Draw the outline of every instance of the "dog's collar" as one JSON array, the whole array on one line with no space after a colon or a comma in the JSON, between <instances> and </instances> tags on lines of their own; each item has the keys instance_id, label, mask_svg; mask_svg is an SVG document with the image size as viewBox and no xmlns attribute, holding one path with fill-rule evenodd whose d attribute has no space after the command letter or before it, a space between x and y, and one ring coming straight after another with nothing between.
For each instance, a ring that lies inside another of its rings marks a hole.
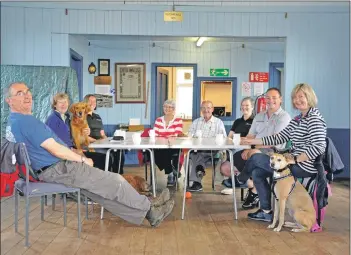
<instances>
[{"instance_id":1,"label":"dog's collar","mask_svg":"<svg viewBox=\"0 0 351 255\"><path fill-rule=\"evenodd\" d=\"M293 176L290 170L291 169L286 168L285 169L281 169L276 171L274 171L273 176L273 181L277 181L285 178ZM284 173L285 172L287 173Z\"/></svg>"}]
</instances>

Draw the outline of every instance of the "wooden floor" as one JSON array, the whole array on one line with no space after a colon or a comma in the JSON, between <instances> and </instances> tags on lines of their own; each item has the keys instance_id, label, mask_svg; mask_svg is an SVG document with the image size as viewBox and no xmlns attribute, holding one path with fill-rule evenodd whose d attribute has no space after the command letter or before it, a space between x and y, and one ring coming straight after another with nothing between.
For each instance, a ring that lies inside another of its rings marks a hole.
<instances>
[{"instance_id":1,"label":"wooden floor","mask_svg":"<svg viewBox=\"0 0 351 255\"><path fill-rule=\"evenodd\" d=\"M19 234L14 234L14 198L6 198L1 200L1 254L65 254L115 254L178 254L182 255L207 254L306 254L310 255L335 254L350 254L350 209L349 183L343 184L337 183L333 184L333 196L330 200L323 233L293 233L286 229L279 233L267 229L267 223L251 221L246 218L247 211L239 210L239 221L234 221L231 196L223 196L211 190L211 174L208 170L204 183L204 192L193 195L192 199L187 200L186 218L181 221L181 209L182 189L174 194L176 205L173 212L158 228L153 230L145 220L142 226L132 225L106 212L104 221L99 219L100 206L90 206L89 221L84 218L84 207L81 211L83 221L81 238L77 238L77 227L76 202L68 201L68 226L63 228L63 210L60 199L57 199L55 212L50 205L45 207L45 221L40 221L40 200L35 198L31 200L30 227L30 248L24 247L24 199L20 199L20 211ZM165 187L166 179L164 174L158 172L158 188ZM126 168L128 173L143 173L141 168ZM217 191L221 189L220 182L218 182ZM239 200L240 190L236 193Z\"/></svg>"}]
</instances>

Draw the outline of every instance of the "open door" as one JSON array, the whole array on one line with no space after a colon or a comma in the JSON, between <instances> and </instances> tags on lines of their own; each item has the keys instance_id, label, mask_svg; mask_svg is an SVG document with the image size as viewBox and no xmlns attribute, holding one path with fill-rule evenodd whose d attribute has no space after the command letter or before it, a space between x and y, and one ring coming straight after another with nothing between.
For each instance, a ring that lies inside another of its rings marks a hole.
<instances>
[{"instance_id":1,"label":"open door","mask_svg":"<svg viewBox=\"0 0 351 255\"><path fill-rule=\"evenodd\" d=\"M284 63L269 63L269 88L273 88L271 87L277 88L281 90L284 85Z\"/></svg>"},{"instance_id":2,"label":"open door","mask_svg":"<svg viewBox=\"0 0 351 255\"><path fill-rule=\"evenodd\" d=\"M70 67L76 71L78 84L79 100L82 101L83 99L83 57L78 54L78 53L71 49L70 50Z\"/></svg>"},{"instance_id":3,"label":"open door","mask_svg":"<svg viewBox=\"0 0 351 255\"><path fill-rule=\"evenodd\" d=\"M157 68L157 75L156 94L156 118L163 115L163 104L166 99L167 101L168 94L169 74L168 70L166 70L161 68Z\"/></svg>"}]
</instances>

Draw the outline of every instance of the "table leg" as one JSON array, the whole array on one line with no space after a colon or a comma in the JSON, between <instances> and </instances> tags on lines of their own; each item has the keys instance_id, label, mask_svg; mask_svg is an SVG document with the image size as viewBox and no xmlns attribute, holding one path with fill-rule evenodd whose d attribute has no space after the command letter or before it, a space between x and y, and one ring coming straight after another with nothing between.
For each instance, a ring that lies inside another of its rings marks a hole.
<instances>
[{"instance_id":1,"label":"table leg","mask_svg":"<svg viewBox=\"0 0 351 255\"><path fill-rule=\"evenodd\" d=\"M106 153L105 164L105 171L108 171L109 169L109 162L110 154L111 150L114 150L112 149L108 149ZM101 219L103 219L104 209L104 207L101 207Z\"/></svg>"},{"instance_id":2,"label":"table leg","mask_svg":"<svg viewBox=\"0 0 351 255\"><path fill-rule=\"evenodd\" d=\"M190 149L187 153L186 157L185 168L184 186L183 198L182 213L181 219L183 220L184 219L185 207L186 192L187 188L188 179L189 163L191 150L192 151L194 150Z\"/></svg>"},{"instance_id":3,"label":"table leg","mask_svg":"<svg viewBox=\"0 0 351 255\"><path fill-rule=\"evenodd\" d=\"M155 168L154 153L152 149L144 149L150 152L150 166L152 182L153 196L156 197L156 185L155 172Z\"/></svg>"},{"instance_id":4,"label":"table leg","mask_svg":"<svg viewBox=\"0 0 351 255\"><path fill-rule=\"evenodd\" d=\"M236 194L235 181L234 174L234 170L233 165L234 167L234 161L233 154L232 150L227 150L229 154L230 159L231 173L232 182L233 196L234 209L235 217L236 221L238 218L237 214L237 209Z\"/></svg>"}]
</instances>

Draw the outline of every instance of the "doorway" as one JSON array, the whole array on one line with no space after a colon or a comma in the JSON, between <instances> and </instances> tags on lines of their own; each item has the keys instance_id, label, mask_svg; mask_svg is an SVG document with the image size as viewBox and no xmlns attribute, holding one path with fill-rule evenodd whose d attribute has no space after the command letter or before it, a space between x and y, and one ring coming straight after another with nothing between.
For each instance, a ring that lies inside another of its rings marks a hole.
<instances>
[{"instance_id":1,"label":"doorway","mask_svg":"<svg viewBox=\"0 0 351 255\"><path fill-rule=\"evenodd\" d=\"M79 97L79 101L82 101L83 99L83 57L75 51L71 49L70 50L70 67L76 71L77 75L78 87Z\"/></svg>"},{"instance_id":2,"label":"doorway","mask_svg":"<svg viewBox=\"0 0 351 255\"><path fill-rule=\"evenodd\" d=\"M285 82L284 73L284 63L269 63L269 88L277 88L281 91L284 86L284 80Z\"/></svg>"},{"instance_id":3,"label":"doorway","mask_svg":"<svg viewBox=\"0 0 351 255\"><path fill-rule=\"evenodd\" d=\"M197 104L198 99L194 98L193 91L196 85L197 75L197 64L186 64L164 63L152 63L151 84L151 106L150 123L152 127L157 117L163 116L163 105L164 101L172 99L176 102L176 116L182 118L183 122L183 132L185 132L192 121L194 113L194 109L193 105Z\"/></svg>"}]
</instances>

